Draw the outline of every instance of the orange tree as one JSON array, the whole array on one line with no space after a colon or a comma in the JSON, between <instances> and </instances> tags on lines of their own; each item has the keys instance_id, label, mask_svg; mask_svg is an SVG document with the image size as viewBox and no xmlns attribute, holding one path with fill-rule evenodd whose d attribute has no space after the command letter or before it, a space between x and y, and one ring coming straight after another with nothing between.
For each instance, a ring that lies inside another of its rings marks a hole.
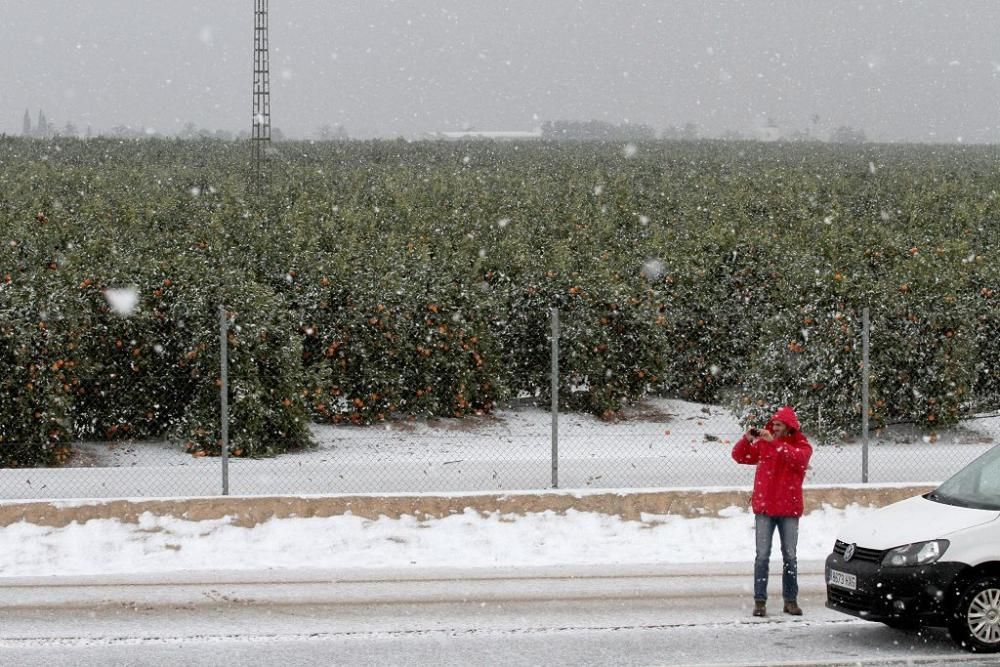
<instances>
[{"instance_id":1,"label":"orange tree","mask_svg":"<svg viewBox=\"0 0 1000 667\"><path fill-rule=\"evenodd\" d=\"M308 420L366 424L403 416L454 416L487 411L513 397L530 396L548 404L549 307L562 309L561 393L565 406L612 418L629 403L654 394L733 406L746 417L789 400L822 431L853 431L859 426L859 312L872 308L873 421L913 420L934 428L997 405L998 181L995 149L982 147L767 145L750 142L642 142L627 150L614 143L352 142L275 144L272 187L263 201L243 197L244 145L221 142L0 139L0 370L8 392L0 400L0 436L6 463L48 463L64 458L73 439L174 438L197 454L218 452L218 303L231 307L233 452L260 456L309 445ZM134 288L138 303L126 318L109 309L108 288Z\"/></svg>"}]
</instances>

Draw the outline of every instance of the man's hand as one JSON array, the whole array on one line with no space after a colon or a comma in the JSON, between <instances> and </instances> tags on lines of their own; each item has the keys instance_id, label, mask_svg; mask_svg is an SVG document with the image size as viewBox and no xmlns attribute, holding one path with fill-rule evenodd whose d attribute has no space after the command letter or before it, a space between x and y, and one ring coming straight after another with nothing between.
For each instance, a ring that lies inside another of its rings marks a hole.
<instances>
[{"instance_id":1,"label":"man's hand","mask_svg":"<svg viewBox=\"0 0 1000 667\"><path fill-rule=\"evenodd\" d=\"M760 438L769 442L774 441L774 435L769 430L765 429L761 429L759 435Z\"/></svg>"}]
</instances>

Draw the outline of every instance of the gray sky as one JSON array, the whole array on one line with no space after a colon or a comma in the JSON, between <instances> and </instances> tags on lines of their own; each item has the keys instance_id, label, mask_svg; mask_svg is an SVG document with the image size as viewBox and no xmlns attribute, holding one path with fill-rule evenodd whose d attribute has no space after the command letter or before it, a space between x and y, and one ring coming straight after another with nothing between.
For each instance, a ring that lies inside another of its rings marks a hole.
<instances>
[{"instance_id":1,"label":"gray sky","mask_svg":"<svg viewBox=\"0 0 1000 667\"><path fill-rule=\"evenodd\" d=\"M342 124L352 136L417 136L433 130L529 130L546 120L567 119L643 123L658 129L695 122L708 137L730 129L749 135L772 119L785 133L802 129L824 137L840 124L858 127L877 140L1000 142L1000 3L993 0L890 1L724 0L271 0L272 115L274 124L292 137L313 137L320 126ZM39 107L58 128L69 122L98 131L125 124L174 134L188 122L212 129L249 130L254 0L0 0L0 132L19 135L26 107L35 121Z\"/></svg>"}]
</instances>

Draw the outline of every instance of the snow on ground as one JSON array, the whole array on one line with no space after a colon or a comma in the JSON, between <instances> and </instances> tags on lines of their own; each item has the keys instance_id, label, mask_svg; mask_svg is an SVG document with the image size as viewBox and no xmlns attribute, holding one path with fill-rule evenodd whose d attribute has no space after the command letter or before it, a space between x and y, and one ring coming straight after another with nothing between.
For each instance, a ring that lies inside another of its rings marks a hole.
<instances>
[{"instance_id":1,"label":"snow on ground","mask_svg":"<svg viewBox=\"0 0 1000 667\"><path fill-rule=\"evenodd\" d=\"M527 408L499 410L488 416L392 422L368 427L317 425L312 427L316 448L307 451L292 453L278 459L294 459L296 464L335 461L347 463L375 463L400 460L439 463L461 458L547 459L550 455L552 416L546 409ZM560 455L572 458L613 460L631 456L663 457L688 452L704 456L727 451L743 432L736 418L725 408L673 399L650 399L626 411L624 420L607 422L592 415L578 413L560 414L558 420ZM1000 440L1000 416L964 422L955 428L931 434L907 425L895 426L871 433L872 448L915 447L944 450L954 447L991 445ZM127 442L115 443L80 443L75 446L83 452L78 464L104 466L186 465L200 462L183 452L175 442ZM860 446L859 438L840 441L819 441L813 436L813 444L823 448L840 449Z\"/></svg>"},{"instance_id":2,"label":"snow on ground","mask_svg":"<svg viewBox=\"0 0 1000 667\"><path fill-rule=\"evenodd\" d=\"M272 519L249 529L232 525L226 519L196 522L145 513L137 525L113 520L96 520L55 528L21 522L0 528L0 576L124 575L222 569L236 570L464 567L514 567L567 565L619 565L751 562L753 557L753 516L746 509L731 507L712 517L688 518L672 515L646 515L642 521L625 521L615 516L569 510L564 516L550 511L523 515L480 515L472 511L439 519L419 520L410 516L372 520L354 516ZM818 560L830 553L833 538L844 522L864 516L872 510L853 505L843 509L824 507L805 516L800 523L799 560ZM773 557L779 559L776 535Z\"/></svg>"},{"instance_id":3,"label":"snow on ground","mask_svg":"<svg viewBox=\"0 0 1000 667\"><path fill-rule=\"evenodd\" d=\"M551 413L535 408L500 410L490 416L393 423L365 428L346 426L313 426L316 448L269 459L229 459L229 492L234 495L489 491L552 488ZM742 431L730 412L720 407L657 398L628 411L626 419L609 424L586 414L559 415L558 487L583 489L747 485L752 480L753 468L733 464L729 451ZM0 470L0 498L61 498L217 495L222 490L220 458L194 458L170 442L81 443L74 466L58 469ZM941 481L1000 440L1000 417L967 421L955 428L935 434L922 433L909 426L895 426L873 435L869 452L869 483ZM815 451L806 484L856 483L862 481L862 444L858 441L821 442L814 438Z\"/></svg>"},{"instance_id":4,"label":"snow on ground","mask_svg":"<svg viewBox=\"0 0 1000 667\"><path fill-rule=\"evenodd\" d=\"M197 522L146 514L138 525L107 519L55 528L21 523L0 528L0 576L114 574L225 569L516 566L730 562L750 562L753 550L753 520L746 510L734 507L713 517L646 516L642 522L585 512L482 516L471 512L439 519L334 517L274 519L246 529L224 520ZM229 478L232 495L368 493L452 493L551 488L551 414L530 407L472 419L397 423L382 427L315 427L316 449L266 460L230 460ZM609 424L585 415L559 416L559 488L577 490L750 486L754 468L733 463L730 448L740 433L739 424L722 408L668 400L647 401L622 421ZM219 495L220 460L186 456L175 443L83 443L75 466L58 469L0 469L0 496L12 499L31 499ZM872 438L869 463L870 483L941 481L993 445L1000 432L1000 417L967 421L951 431L930 435L905 427L890 428ZM806 484L853 484L861 481L861 444L855 442L815 443L816 447ZM852 505L845 509L824 508L802 518L798 556L805 561L825 558L842 523L872 511Z\"/></svg>"}]
</instances>

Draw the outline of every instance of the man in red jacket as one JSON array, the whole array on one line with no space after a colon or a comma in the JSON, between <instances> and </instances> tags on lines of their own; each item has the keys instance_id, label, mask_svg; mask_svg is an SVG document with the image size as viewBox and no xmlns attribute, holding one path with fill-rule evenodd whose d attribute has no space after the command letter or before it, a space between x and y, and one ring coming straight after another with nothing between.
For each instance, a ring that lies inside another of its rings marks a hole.
<instances>
[{"instance_id":1,"label":"man in red jacket","mask_svg":"<svg viewBox=\"0 0 1000 667\"><path fill-rule=\"evenodd\" d=\"M798 587L796 554L799 518L803 512L802 484L813 449L800 430L800 424L794 411L789 405L780 408L763 429L749 429L735 445L732 452L733 459L739 463L757 465L752 498L752 507L755 517L756 551L754 570L754 616L766 616L768 570L774 531L777 527L780 538L783 563L782 589L784 602L783 612L788 614L801 615L802 611L797 602Z\"/></svg>"}]
</instances>

